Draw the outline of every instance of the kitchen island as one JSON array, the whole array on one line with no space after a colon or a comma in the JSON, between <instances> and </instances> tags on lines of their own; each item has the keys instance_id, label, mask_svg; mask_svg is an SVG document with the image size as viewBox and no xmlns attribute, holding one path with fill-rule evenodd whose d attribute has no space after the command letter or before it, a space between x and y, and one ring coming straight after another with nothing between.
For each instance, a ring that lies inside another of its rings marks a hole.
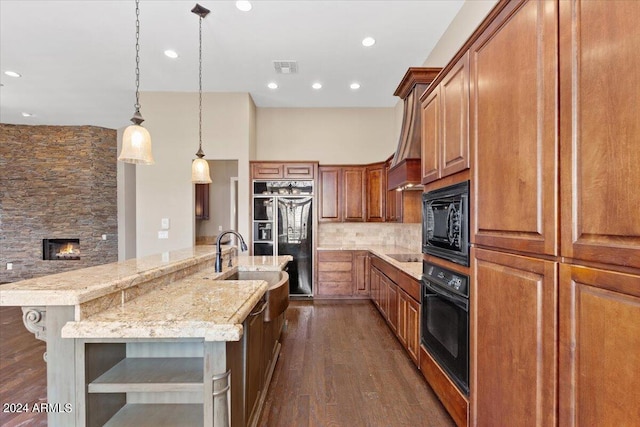
<instances>
[{"instance_id":1,"label":"kitchen island","mask_svg":"<svg viewBox=\"0 0 640 427\"><path fill-rule=\"evenodd\" d=\"M266 363L275 364L275 358L254 319L260 318L271 284L263 280L224 280L239 271L280 271L290 262L291 257L233 257L233 267L227 267L235 248L223 248L224 268L222 273L214 273L215 246L198 246L193 248L27 280L3 286L0 292L0 306L22 306L24 325L40 339L46 341L48 424L57 426L128 425L231 425L234 413L233 425L246 425L255 409L253 402L259 394L253 388L262 386L267 370ZM259 353L264 349L269 353L259 365L260 381L249 381L256 364L249 370L245 364L248 352ZM259 327L272 328L264 336L277 341L285 317L283 313L269 324L259 323ZM245 405L248 388L252 393L252 406ZM244 331L248 325L253 325L254 332ZM256 348L256 337L261 338Z\"/></svg>"}]
</instances>

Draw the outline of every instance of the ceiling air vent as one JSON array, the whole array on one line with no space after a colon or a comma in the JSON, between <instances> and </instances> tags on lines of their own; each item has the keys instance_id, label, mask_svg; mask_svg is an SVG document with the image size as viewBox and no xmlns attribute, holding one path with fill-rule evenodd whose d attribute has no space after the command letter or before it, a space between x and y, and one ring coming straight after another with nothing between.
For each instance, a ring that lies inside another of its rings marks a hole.
<instances>
[{"instance_id":1,"label":"ceiling air vent","mask_svg":"<svg viewBox=\"0 0 640 427\"><path fill-rule=\"evenodd\" d=\"M279 74L292 74L297 73L298 69L297 61L293 60L274 60L273 62L275 70Z\"/></svg>"}]
</instances>

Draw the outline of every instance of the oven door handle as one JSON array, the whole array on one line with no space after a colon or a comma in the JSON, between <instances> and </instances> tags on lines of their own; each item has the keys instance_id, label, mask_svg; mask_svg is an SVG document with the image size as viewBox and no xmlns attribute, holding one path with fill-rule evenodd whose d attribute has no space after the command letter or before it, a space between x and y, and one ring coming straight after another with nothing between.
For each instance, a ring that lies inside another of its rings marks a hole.
<instances>
[{"instance_id":1,"label":"oven door handle","mask_svg":"<svg viewBox=\"0 0 640 427\"><path fill-rule=\"evenodd\" d=\"M423 281L423 286L434 294L435 294L439 297L444 299L461 308L468 312L469 306L469 300L441 289L436 288L427 281Z\"/></svg>"}]
</instances>

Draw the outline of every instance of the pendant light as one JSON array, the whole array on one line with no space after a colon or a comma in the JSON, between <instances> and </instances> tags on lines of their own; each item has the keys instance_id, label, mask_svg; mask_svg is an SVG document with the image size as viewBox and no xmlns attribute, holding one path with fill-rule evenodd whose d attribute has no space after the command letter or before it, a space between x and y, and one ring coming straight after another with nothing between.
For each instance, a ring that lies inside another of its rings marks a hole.
<instances>
[{"instance_id":1,"label":"pendant light","mask_svg":"<svg viewBox=\"0 0 640 427\"><path fill-rule=\"evenodd\" d=\"M136 95L135 112L130 121L134 124L127 127L124 131L123 135L122 148L118 160L128 163L150 165L155 163L152 155L150 134L141 124L144 120L140 112L139 93L139 66L140 58L139 53L140 49L139 42L139 29L140 25L139 18L139 0L135 0L136 12L136 68L135 72L136 80Z\"/></svg>"},{"instance_id":2,"label":"pendant light","mask_svg":"<svg viewBox=\"0 0 640 427\"><path fill-rule=\"evenodd\" d=\"M210 172L208 162L204 158L205 155L202 149L202 20L211 12L198 4L196 4L194 8L190 11L199 16L199 148L196 154L198 158L193 161L192 166L192 182L198 184L204 184L211 183Z\"/></svg>"}]
</instances>

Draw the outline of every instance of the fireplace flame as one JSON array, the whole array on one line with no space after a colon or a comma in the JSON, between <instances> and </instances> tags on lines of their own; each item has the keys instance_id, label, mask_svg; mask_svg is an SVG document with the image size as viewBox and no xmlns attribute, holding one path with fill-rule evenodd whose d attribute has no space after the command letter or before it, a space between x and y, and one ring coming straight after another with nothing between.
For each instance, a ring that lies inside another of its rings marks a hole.
<instances>
[{"instance_id":1,"label":"fireplace flame","mask_svg":"<svg viewBox=\"0 0 640 427\"><path fill-rule=\"evenodd\" d=\"M77 251L74 250L74 248L73 244L69 243L68 243L63 246L60 249L58 253L61 254L73 254L77 252Z\"/></svg>"}]
</instances>

